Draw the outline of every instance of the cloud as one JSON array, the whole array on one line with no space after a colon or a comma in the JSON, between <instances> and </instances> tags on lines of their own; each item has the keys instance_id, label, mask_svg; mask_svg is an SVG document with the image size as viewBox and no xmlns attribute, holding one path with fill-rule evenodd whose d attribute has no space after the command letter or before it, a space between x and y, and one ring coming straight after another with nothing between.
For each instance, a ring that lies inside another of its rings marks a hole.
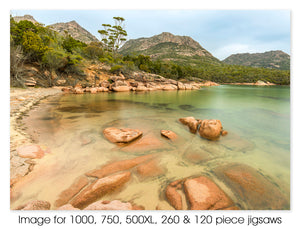
<instances>
[{"instance_id":1,"label":"cloud","mask_svg":"<svg viewBox=\"0 0 300 229\"><path fill-rule=\"evenodd\" d=\"M213 51L213 55L219 57L220 60L222 60L229 56L229 55L239 53L245 53L250 52L248 53L255 51L247 44L229 44Z\"/></svg>"}]
</instances>

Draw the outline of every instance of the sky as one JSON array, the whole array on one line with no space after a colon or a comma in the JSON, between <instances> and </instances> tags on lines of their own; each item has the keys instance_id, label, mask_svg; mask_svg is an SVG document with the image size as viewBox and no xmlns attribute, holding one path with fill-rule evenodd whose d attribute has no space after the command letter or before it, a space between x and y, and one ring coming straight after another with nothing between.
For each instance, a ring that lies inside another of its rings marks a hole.
<instances>
[{"instance_id":1,"label":"sky","mask_svg":"<svg viewBox=\"0 0 300 229\"><path fill-rule=\"evenodd\" d=\"M22 16L25 14L31 14L38 22L48 25L59 22L66 22L74 20L83 27L94 35L100 40L100 37L97 31L102 28L102 24L114 24L113 17L118 16L125 18L125 28L128 34L127 39L134 39L142 37L150 37L165 32L169 32L175 35L190 36L221 61L232 54L239 53L249 53L264 52L274 50L281 50L290 54L290 10L126 10L122 10L11 10L12 16Z\"/></svg>"}]
</instances>

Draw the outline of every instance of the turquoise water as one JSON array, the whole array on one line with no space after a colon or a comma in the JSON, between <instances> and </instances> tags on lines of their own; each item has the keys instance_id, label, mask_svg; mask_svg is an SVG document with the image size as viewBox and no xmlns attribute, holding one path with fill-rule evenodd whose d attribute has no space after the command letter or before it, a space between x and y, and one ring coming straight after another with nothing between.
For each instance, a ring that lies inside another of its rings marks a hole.
<instances>
[{"instance_id":1,"label":"turquoise water","mask_svg":"<svg viewBox=\"0 0 300 229\"><path fill-rule=\"evenodd\" d=\"M22 195L12 206L17 206L33 197L54 202L60 192L70 186L74 179L84 173L113 161L128 159L146 154L155 153L160 154L160 165L165 172L161 175L144 179L135 174L131 183L120 192L106 196L108 200L119 199L123 201L131 201L148 209L173 209L163 196L164 189L169 182L186 177L200 175L206 175L210 177L236 202L241 201L213 173L214 168L232 162L244 163L256 169L280 188L281 192L289 199L290 185L290 88L283 86L260 87L256 86L227 86L210 87L195 91L160 91L136 93L132 92L73 95L64 95L60 97L47 99L29 113L28 117L24 119L28 131L38 143L50 148L52 153L41 159L37 168L41 168L45 171L51 171L31 180L26 184L22 186ZM142 130L145 137L150 135L162 143L160 148L132 152L107 141L102 134L103 129L112 126L121 128L126 127ZM222 122L223 128L230 133L218 141L212 142L190 133L187 128L180 123L178 118L192 116L198 119L218 119ZM179 137L178 142L171 143L159 135L162 129L173 130ZM205 159L201 160L194 159L193 154L199 151L205 151ZM244 203L239 204L244 209L248 209Z\"/></svg>"}]
</instances>

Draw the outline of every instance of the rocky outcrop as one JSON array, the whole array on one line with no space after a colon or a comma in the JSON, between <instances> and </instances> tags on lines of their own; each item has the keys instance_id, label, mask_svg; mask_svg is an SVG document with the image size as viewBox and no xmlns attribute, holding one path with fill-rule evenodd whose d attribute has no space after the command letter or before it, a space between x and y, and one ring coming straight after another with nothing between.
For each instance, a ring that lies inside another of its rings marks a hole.
<instances>
[{"instance_id":1,"label":"rocky outcrop","mask_svg":"<svg viewBox=\"0 0 300 229\"><path fill-rule=\"evenodd\" d=\"M116 143L127 143L132 141L136 139L142 135L143 134L140 130L127 128L120 129L112 127L104 129L103 133L106 138L111 142Z\"/></svg>"},{"instance_id":2,"label":"rocky outcrop","mask_svg":"<svg viewBox=\"0 0 300 229\"><path fill-rule=\"evenodd\" d=\"M221 120L217 120L214 119L210 120L202 120L201 123L199 130L199 133L201 137L211 140L216 140L220 137L222 130L222 125L220 121Z\"/></svg>"},{"instance_id":3,"label":"rocky outcrop","mask_svg":"<svg viewBox=\"0 0 300 229\"><path fill-rule=\"evenodd\" d=\"M131 90L131 88L127 86L114 86L116 87L112 87L112 90L116 92L127 92Z\"/></svg>"},{"instance_id":4,"label":"rocky outcrop","mask_svg":"<svg viewBox=\"0 0 300 229\"><path fill-rule=\"evenodd\" d=\"M254 84L254 85L259 86L271 86L276 85L267 81L268 82L266 82L259 80L255 83Z\"/></svg>"},{"instance_id":5,"label":"rocky outcrop","mask_svg":"<svg viewBox=\"0 0 300 229\"><path fill-rule=\"evenodd\" d=\"M28 78L30 79L26 79L24 84L27 86L32 87L34 87L35 86L37 82L36 81L33 77Z\"/></svg>"},{"instance_id":6,"label":"rocky outcrop","mask_svg":"<svg viewBox=\"0 0 300 229\"><path fill-rule=\"evenodd\" d=\"M130 75L126 75L126 78L123 74L109 76L109 78L99 80L95 86L91 88L91 85L94 85L94 75L101 75L100 73L96 73L96 70L95 70L92 77L88 80L91 83L82 83L82 88L79 84L73 87L66 87L61 90L67 93L81 94L85 92L91 93L104 92L125 92L132 91L137 92L162 90L162 91L185 90L199 90L203 86L214 86L219 85L213 82L209 81L203 82L196 78L195 81L188 81L180 82L172 79L168 79L163 77L159 75L143 72L134 72ZM90 74L88 70L87 72L88 76ZM92 88L98 88L96 89Z\"/></svg>"}]
</instances>

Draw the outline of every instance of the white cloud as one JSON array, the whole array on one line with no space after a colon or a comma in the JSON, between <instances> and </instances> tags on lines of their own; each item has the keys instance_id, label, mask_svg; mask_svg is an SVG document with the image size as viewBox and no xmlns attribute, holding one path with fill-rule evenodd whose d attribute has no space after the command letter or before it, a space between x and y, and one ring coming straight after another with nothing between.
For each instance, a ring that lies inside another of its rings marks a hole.
<instances>
[{"instance_id":1,"label":"white cloud","mask_svg":"<svg viewBox=\"0 0 300 229\"><path fill-rule=\"evenodd\" d=\"M230 44L222 47L213 51L212 50L212 54L221 60L225 59L227 57L232 54L241 53L254 52L254 49L252 48L247 44Z\"/></svg>"}]
</instances>

